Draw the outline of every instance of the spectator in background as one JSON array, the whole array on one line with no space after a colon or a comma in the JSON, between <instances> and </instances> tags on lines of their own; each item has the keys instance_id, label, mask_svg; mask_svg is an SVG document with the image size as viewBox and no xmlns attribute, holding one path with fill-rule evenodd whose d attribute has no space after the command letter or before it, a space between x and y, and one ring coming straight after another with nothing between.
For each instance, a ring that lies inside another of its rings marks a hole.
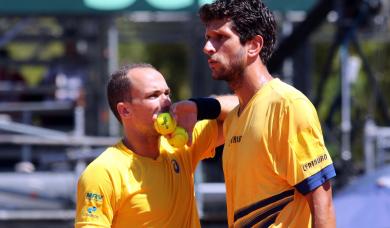
<instances>
[{"instance_id":1,"label":"spectator in background","mask_svg":"<svg viewBox=\"0 0 390 228\"><path fill-rule=\"evenodd\" d=\"M8 49L3 48L1 49L0 50L0 97L1 101L17 101L21 99L20 94L11 94L9 93L15 90L13 89L17 86L24 86L26 85L25 80L21 73L17 71L15 67L10 67L8 66L9 58L9 54L7 50Z\"/></svg>"},{"instance_id":2,"label":"spectator in background","mask_svg":"<svg viewBox=\"0 0 390 228\"><path fill-rule=\"evenodd\" d=\"M22 75L13 67L11 68L7 66L7 62L9 58L9 54L7 50L3 48L1 49L0 50L0 80L2 83L5 82L21 84L25 85L25 81Z\"/></svg>"},{"instance_id":3,"label":"spectator in background","mask_svg":"<svg viewBox=\"0 0 390 228\"><path fill-rule=\"evenodd\" d=\"M54 97L48 99L67 100L76 101L83 100L85 82L87 78L87 61L85 57L78 52L77 45L77 41L72 37L66 39L64 45L64 55L59 58L54 60L43 79L42 84L44 86L52 86L56 87Z\"/></svg>"},{"instance_id":4,"label":"spectator in background","mask_svg":"<svg viewBox=\"0 0 390 228\"><path fill-rule=\"evenodd\" d=\"M64 38L65 36L64 45L64 52L63 56L53 60L48 70L41 83L41 86L49 87L49 91L53 88L54 92L44 96L44 100L55 101L68 101L79 107L85 107L85 86L88 74L87 73L88 61L79 51L77 47L78 42L77 41L75 31L70 29L65 31ZM42 119L42 124L46 126L55 127L59 127L64 130L75 124L74 112L62 112L55 115L49 114Z\"/></svg>"}]
</instances>

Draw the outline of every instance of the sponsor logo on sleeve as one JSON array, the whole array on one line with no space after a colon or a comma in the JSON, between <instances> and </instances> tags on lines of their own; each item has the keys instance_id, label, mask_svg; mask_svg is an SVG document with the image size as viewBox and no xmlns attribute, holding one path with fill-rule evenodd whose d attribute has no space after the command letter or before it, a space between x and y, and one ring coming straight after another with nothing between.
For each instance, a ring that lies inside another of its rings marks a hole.
<instances>
[{"instance_id":1,"label":"sponsor logo on sleeve","mask_svg":"<svg viewBox=\"0 0 390 228\"><path fill-rule=\"evenodd\" d=\"M86 209L86 213L84 212L83 211L82 215L85 216L92 218L95 218L96 219L100 217L97 215L96 214L98 210L99 209L95 206L88 206Z\"/></svg>"},{"instance_id":2,"label":"sponsor logo on sleeve","mask_svg":"<svg viewBox=\"0 0 390 228\"><path fill-rule=\"evenodd\" d=\"M90 201L102 202L103 198L103 195L98 194L90 192L87 192L86 195L86 199Z\"/></svg>"},{"instance_id":3,"label":"sponsor logo on sleeve","mask_svg":"<svg viewBox=\"0 0 390 228\"><path fill-rule=\"evenodd\" d=\"M88 207L87 210L88 213L91 214L95 212L96 212L97 208L96 206L90 206L92 207Z\"/></svg>"},{"instance_id":4,"label":"sponsor logo on sleeve","mask_svg":"<svg viewBox=\"0 0 390 228\"><path fill-rule=\"evenodd\" d=\"M326 154L322 154L324 155L321 155L313 160L309 162L304 164L302 167L304 171L306 171L314 167L327 160L328 160L328 155Z\"/></svg>"}]
</instances>

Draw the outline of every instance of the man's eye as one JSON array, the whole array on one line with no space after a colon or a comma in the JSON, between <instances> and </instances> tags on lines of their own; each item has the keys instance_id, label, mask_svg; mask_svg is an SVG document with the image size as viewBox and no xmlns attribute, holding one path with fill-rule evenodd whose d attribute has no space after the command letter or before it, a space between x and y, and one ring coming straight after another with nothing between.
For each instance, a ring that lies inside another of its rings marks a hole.
<instances>
[{"instance_id":1,"label":"man's eye","mask_svg":"<svg viewBox=\"0 0 390 228\"><path fill-rule=\"evenodd\" d=\"M217 40L221 40L225 38L224 37L223 35L217 35L216 38Z\"/></svg>"}]
</instances>

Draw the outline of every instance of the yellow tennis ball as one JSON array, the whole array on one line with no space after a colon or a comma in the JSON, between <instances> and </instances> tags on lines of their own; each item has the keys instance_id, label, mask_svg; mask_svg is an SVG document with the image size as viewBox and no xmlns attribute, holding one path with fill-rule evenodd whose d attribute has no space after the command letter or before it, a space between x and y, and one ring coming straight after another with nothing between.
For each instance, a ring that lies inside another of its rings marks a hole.
<instances>
[{"instance_id":1,"label":"yellow tennis ball","mask_svg":"<svg viewBox=\"0 0 390 228\"><path fill-rule=\"evenodd\" d=\"M181 127L176 127L175 131L171 134L171 138L168 139L168 142L174 147L179 148L184 147L188 140L188 135L185 129Z\"/></svg>"},{"instance_id":2,"label":"yellow tennis ball","mask_svg":"<svg viewBox=\"0 0 390 228\"><path fill-rule=\"evenodd\" d=\"M169 114L171 113L160 113L154 123L154 126L157 132L163 135L171 134L175 129L176 127L176 122L174 118Z\"/></svg>"}]
</instances>

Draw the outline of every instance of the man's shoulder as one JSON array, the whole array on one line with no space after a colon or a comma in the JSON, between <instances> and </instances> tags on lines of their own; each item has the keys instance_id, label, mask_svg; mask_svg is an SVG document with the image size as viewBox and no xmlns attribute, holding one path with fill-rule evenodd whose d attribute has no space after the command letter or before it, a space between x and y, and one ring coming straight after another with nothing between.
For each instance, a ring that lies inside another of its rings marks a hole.
<instances>
[{"instance_id":1,"label":"man's shoulder","mask_svg":"<svg viewBox=\"0 0 390 228\"><path fill-rule=\"evenodd\" d=\"M87 166L94 169L98 168L101 169L105 169L110 170L114 168L119 166L119 164L125 162L126 160L126 156L124 156L123 152L119 149L117 145L113 145L113 146L108 147L97 157Z\"/></svg>"},{"instance_id":2,"label":"man's shoulder","mask_svg":"<svg viewBox=\"0 0 390 228\"><path fill-rule=\"evenodd\" d=\"M271 85L272 89L269 91L271 91L269 95L270 99L270 102L275 103L281 103L287 106L295 105L296 103L300 103L311 104L311 102L305 94L304 94L293 86L287 83L280 80L274 80L274 81Z\"/></svg>"},{"instance_id":3,"label":"man's shoulder","mask_svg":"<svg viewBox=\"0 0 390 228\"><path fill-rule=\"evenodd\" d=\"M294 86L282 81L282 80L277 79L273 81L271 85L272 89L273 92L278 94L283 98L294 98L298 97L303 98L301 97L306 97L301 91L294 87Z\"/></svg>"}]
</instances>

